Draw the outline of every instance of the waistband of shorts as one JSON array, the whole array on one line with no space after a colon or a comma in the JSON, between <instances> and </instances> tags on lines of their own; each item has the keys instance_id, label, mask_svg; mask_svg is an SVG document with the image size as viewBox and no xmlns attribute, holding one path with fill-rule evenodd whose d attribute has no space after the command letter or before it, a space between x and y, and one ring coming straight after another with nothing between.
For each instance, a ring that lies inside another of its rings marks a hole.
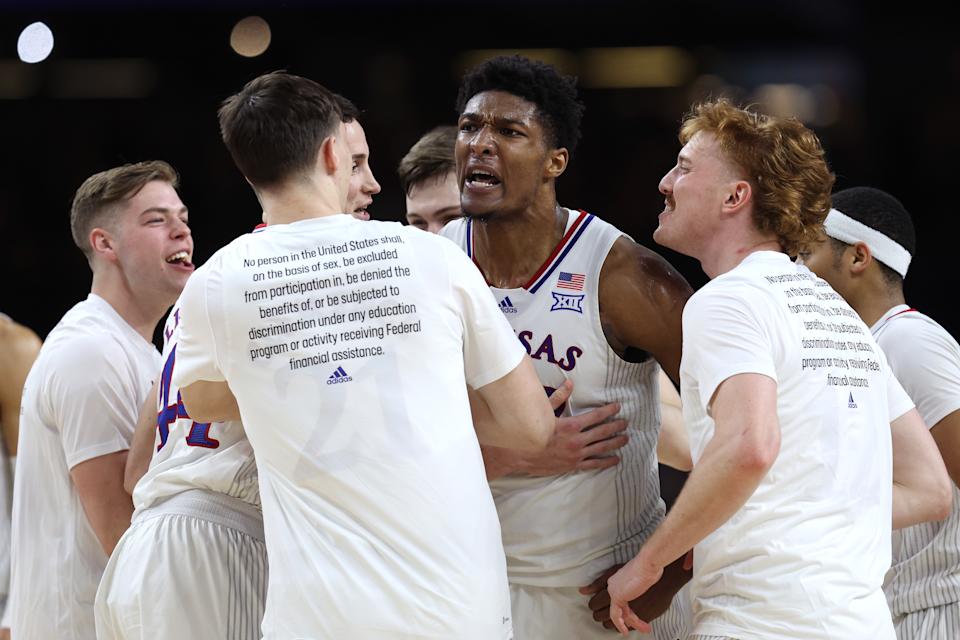
<instances>
[{"instance_id":1,"label":"waistband of shorts","mask_svg":"<svg viewBox=\"0 0 960 640\"><path fill-rule=\"evenodd\" d=\"M194 517L231 528L261 541L264 541L262 512L256 507L242 500L220 493L199 489L192 489L178 493L134 514L133 522L163 515L182 515Z\"/></svg>"}]
</instances>

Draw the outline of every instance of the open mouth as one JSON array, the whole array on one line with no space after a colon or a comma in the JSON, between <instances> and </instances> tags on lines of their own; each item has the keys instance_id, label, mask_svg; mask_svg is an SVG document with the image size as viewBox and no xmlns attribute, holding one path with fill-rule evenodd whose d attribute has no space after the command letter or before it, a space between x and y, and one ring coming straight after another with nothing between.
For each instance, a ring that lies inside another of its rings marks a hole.
<instances>
[{"instance_id":1,"label":"open mouth","mask_svg":"<svg viewBox=\"0 0 960 640\"><path fill-rule=\"evenodd\" d=\"M370 215L364 206L356 209L352 212L353 216L361 220L370 220Z\"/></svg>"},{"instance_id":2,"label":"open mouth","mask_svg":"<svg viewBox=\"0 0 960 640\"><path fill-rule=\"evenodd\" d=\"M471 171L466 177L465 182L469 187L484 188L494 187L501 184L501 180L497 177L490 173L482 171Z\"/></svg>"},{"instance_id":3,"label":"open mouth","mask_svg":"<svg viewBox=\"0 0 960 640\"><path fill-rule=\"evenodd\" d=\"M165 259L166 263L188 268L193 268L190 254L186 251L179 251L173 254L172 254Z\"/></svg>"}]
</instances>

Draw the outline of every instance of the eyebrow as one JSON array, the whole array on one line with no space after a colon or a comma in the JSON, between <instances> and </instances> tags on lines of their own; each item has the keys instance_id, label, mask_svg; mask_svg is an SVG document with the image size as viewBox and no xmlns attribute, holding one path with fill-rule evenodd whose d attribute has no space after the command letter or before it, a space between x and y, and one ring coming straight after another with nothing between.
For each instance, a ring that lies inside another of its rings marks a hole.
<instances>
[{"instance_id":1,"label":"eyebrow","mask_svg":"<svg viewBox=\"0 0 960 640\"><path fill-rule=\"evenodd\" d=\"M690 163L691 162L690 158L682 153L678 154L678 164L682 162Z\"/></svg>"},{"instance_id":2,"label":"eyebrow","mask_svg":"<svg viewBox=\"0 0 960 640\"><path fill-rule=\"evenodd\" d=\"M172 210L168 208L164 207L151 207L142 211L139 215L142 216L149 213L160 213L164 214L172 212ZM177 213L185 213L189 210L184 205Z\"/></svg>"},{"instance_id":3,"label":"eyebrow","mask_svg":"<svg viewBox=\"0 0 960 640\"><path fill-rule=\"evenodd\" d=\"M527 121L503 116L492 117L493 123L500 126L505 125L512 125L526 127L530 125ZM481 114L473 112L466 112L461 115L461 119L468 118L466 119L483 120L484 118Z\"/></svg>"}]
</instances>

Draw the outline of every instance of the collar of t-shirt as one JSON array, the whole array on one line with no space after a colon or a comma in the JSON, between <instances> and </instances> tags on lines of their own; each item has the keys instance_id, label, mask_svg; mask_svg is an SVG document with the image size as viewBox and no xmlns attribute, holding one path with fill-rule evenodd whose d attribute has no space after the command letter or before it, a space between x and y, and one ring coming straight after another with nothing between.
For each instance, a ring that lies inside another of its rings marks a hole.
<instances>
[{"instance_id":1,"label":"collar of t-shirt","mask_svg":"<svg viewBox=\"0 0 960 640\"><path fill-rule=\"evenodd\" d=\"M259 233L301 233L308 229L326 228L350 224L355 222L360 223L361 221L348 214L333 214L321 217L309 218L288 223L276 224L271 224L264 227Z\"/></svg>"},{"instance_id":2,"label":"collar of t-shirt","mask_svg":"<svg viewBox=\"0 0 960 640\"><path fill-rule=\"evenodd\" d=\"M108 301L96 294L90 293L87 298L87 302L117 327L118 331L125 333L132 344L139 345L142 349L157 352L155 345L148 341L127 322L112 306Z\"/></svg>"},{"instance_id":3,"label":"collar of t-shirt","mask_svg":"<svg viewBox=\"0 0 960 640\"><path fill-rule=\"evenodd\" d=\"M890 309L875 323L870 328L871 333L874 335L888 322L895 316L913 309L906 304L899 304Z\"/></svg>"}]
</instances>

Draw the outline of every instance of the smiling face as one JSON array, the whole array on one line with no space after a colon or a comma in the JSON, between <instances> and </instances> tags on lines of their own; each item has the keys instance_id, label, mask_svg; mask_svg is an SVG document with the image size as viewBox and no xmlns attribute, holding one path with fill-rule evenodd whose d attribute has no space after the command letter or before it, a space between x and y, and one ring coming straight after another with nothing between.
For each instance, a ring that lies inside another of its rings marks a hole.
<instances>
[{"instance_id":1,"label":"smiling face","mask_svg":"<svg viewBox=\"0 0 960 640\"><path fill-rule=\"evenodd\" d=\"M535 103L503 91L484 91L473 96L466 104L459 120L459 130L455 150L458 183L461 193L461 204L464 214L472 217L519 213L529 208L535 201L539 190L547 179L546 170L553 150L549 149L547 132L542 124Z\"/></svg>"},{"instance_id":2,"label":"smiling face","mask_svg":"<svg viewBox=\"0 0 960 640\"><path fill-rule=\"evenodd\" d=\"M409 224L423 230L433 233L437 233L450 221L461 216L460 197L455 171L451 171L438 178L430 178L413 186L406 198L406 219Z\"/></svg>"},{"instance_id":3,"label":"smiling face","mask_svg":"<svg viewBox=\"0 0 960 640\"><path fill-rule=\"evenodd\" d=\"M109 236L111 249L110 258L117 264L130 290L139 297L168 300L171 305L180 293L193 270L192 257L194 246L189 226L187 209L170 183L158 180L149 182L133 197L115 206L121 207L110 230L105 231Z\"/></svg>"},{"instance_id":4,"label":"smiling face","mask_svg":"<svg viewBox=\"0 0 960 640\"><path fill-rule=\"evenodd\" d=\"M373 175L369 162L369 149L364 130L358 121L354 120L344 124L347 145L352 156L350 185L347 200L347 212L360 220L369 220L370 216L367 210L373 201L373 196L380 192L381 188Z\"/></svg>"},{"instance_id":5,"label":"smiling face","mask_svg":"<svg viewBox=\"0 0 960 640\"><path fill-rule=\"evenodd\" d=\"M697 132L679 152L677 163L660 181L659 190L665 197L665 206L658 219L659 224L653 235L654 240L659 244L689 256L698 257L715 236L720 213L728 193L730 184L737 180L735 169L724 156L713 134L706 132Z\"/></svg>"}]
</instances>

